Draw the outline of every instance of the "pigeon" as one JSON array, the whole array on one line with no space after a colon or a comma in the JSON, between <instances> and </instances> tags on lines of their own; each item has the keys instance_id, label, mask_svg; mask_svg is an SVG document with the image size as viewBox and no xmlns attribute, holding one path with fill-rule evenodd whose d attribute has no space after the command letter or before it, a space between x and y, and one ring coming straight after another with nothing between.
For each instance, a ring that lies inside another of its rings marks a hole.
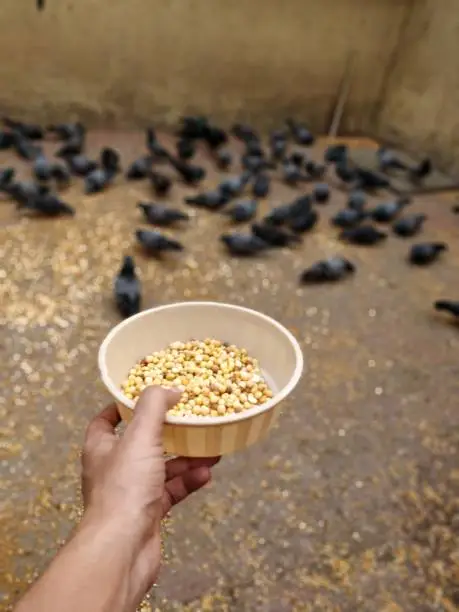
<instances>
[{"instance_id":1,"label":"pigeon","mask_svg":"<svg viewBox=\"0 0 459 612\"><path fill-rule=\"evenodd\" d=\"M310 267L303 271L300 277L300 282L304 284L315 284L327 282L336 282L342 280L351 275L355 272L355 265L348 260L338 256L327 259L318 261Z\"/></svg>"},{"instance_id":2,"label":"pigeon","mask_svg":"<svg viewBox=\"0 0 459 612\"><path fill-rule=\"evenodd\" d=\"M290 162L299 168L301 168L305 163L305 158L303 154L299 152L294 152L289 156L288 161Z\"/></svg>"},{"instance_id":3,"label":"pigeon","mask_svg":"<svg viewBox=\"0 0 459 612\"><path fill-rule=\"evenodd\" d=\"M428 243L420 243L412 245L408 258L410 263L421 266L428 265L437 260L441 253L448 250L448 245L444 243L436 242L437 243L432 242Z\"/></svg>"},{"instance_id":4,"label":"pigeon","mask_svg":"<svg viewBox=\"0 0 459 612\"><path fill-rule=\"evenodd\" d=\"M19 204L25 204L30 200L34 199L40 196L43 196L49 193L49 187L47 187L31 181L18 181L16 182L10 181L0 185L0 190L8 195Z\"/></svg>"},{"instance_id":5,"label":"pigeon","mask_svg":"<svg viewBox=\"0 0 459 612\"><path fill-rule=\"evenodd\" d=\"M353 190L349 195L347 203L347 208L355 210L361 212L363 211L366 205L366 195L364 191L358 190Z\"/></svg>"},{"instance_id":6,"label":"pigeon","mask_svg":"<svg viewBox=\"0 0 459 612\"><path fill-rule=\"evenodd\" d=\"M67 164L69 168L72 173L78 176L85 176L97 169L98 165L96 161L90 159L82 153L81 154L75 155L63 156L64 160Z\"/></svg>"},{"instance_id":7,"label":"pigeon","mask_svg":"<svg viewBox=\"0 0 459 612\"><path fill-rule=\"evenodd\" d=\"M243 168L253 174L256 174L261 171L265 169L275 169L275 164L271 161L266 160L263 156L257 156L244 154L241 158L241 164Z\"/></svg>"},{"instance_id":8,"label":"pigeon","mask_svg":"<svg viewBox=\"0 0 459 612\"><path fill-rule=\"evenodd\" d=\"M390 183L387 178L377 173L370 170L364 168L356 167L357 183L358 187L363 190L371 192L380 189L386 189L390 187Z\"/></svg>"},{"instance_id":9,"label":"pigeon","mask_svg":"<svg viewBox=\"0 0 459 612\"><path fill-rule=\"evenodd\" d=\"M68 169L62 164L56 163L51 166L51 173L52 177L56 182L59 189L63 189L69 186L70 182L70 173Z\"/></svg>"},{"instance_id":10,"label":"pigeon","mask_svg":"<svg viewBox=\"0 0 459 612\"><path fill-rule=\"evenodd\" d=\"M233 222L238 223L243 223L249 221L256 215L257 209L258 204L256 200L242 200L244 201L237 202L230 208L224 212L230 217Z\"/></svg>"},{"instance_id":11,"label":"pigeon","mask_svg":"<svg viewBox=\"0 0 459 612\"><path fill-rule=\"evenodd\" d=\"M439 300L434 303L435 309L439 311L445 311L451 314L456 318L459 318L459 301L443 300Z\"/></svg>"},{"instance_id":12,"label":"pigeon","mask_svg":"<svg viewBox=\"0 0 459 612\"><path fill-rule=\"evenodd\" d=\"M42 154L42 149L39 145L35 145L32 141L26 138L20 133L16 133L14 143L14 147L18 155L22 158L28 161L32 161Z\"/></svg>"},{"instance_id":13,"label":"pigeon","mask_svg":"<svg viewBox=\"0 0 459 612\"><path fill-rule=\"evenodd\" d=\"M167 195L170 190L172 186L172 181L169 177L164 174L154 170L150 170L148 174L151 184L155 193L158 197L162 196Z\"/></svg>"},{"instance_id":14,"label":"pigeon","mask_svg":"<svg viewBox=\"0 0 459 612\"><path fill-rule=\"evenodd\" d=\"M325 203L329 200L330 194L330 190L328 185L324 183L316 185L313 190L313 197L317 203Z\"/></svg>"},{"instance_id":15,"label":"pigeon","mask_svg":"<svg viewBox=\"0 0 459 612\"><path fill-rule=\"evenodd\" d=\"M185 116L181 118L180 123L181 124L178 131L178 136L182 138L193 139L202 139L208 127L208 119L204 116Z\"/></svg>"},{"instance_id":16,"label":"pigeon","mask_svg":"<svg viewBox=\"0 0 459 612\"><path fill-rule=\"evenodd\" d=\"M299 197L291 203L273 208L269 214L264 218L264 222L273 225L281 225L296 217L305 215L310 212L312 205L312 201L309 195Z\"/></svg>"},{"instance_id":17,"label":"pigeon","mask_svg":"<svg viewBox=\"0 0 459 612\"><path fill-rule=\"evenodd\" d=\"M189 196L185 198L185 203L212 210L216 210L222 207L229 202L230 196L217 189L217 190L208 192L204 192L193 196Z\"/></svg>"},{"instance_id":18,"label":"pigeon","mask_svg":"<svg viewBox=\"0 0 459 612\"><path fill-rule=\"evenodd\" d=\"M256 176L252 188L252 193L254 197L259 198L265 198L269 194L270 188L270 178L267 174L261 173Z\"/></svg>"},{"instance_id":19,"label":"pigeon","mask_svg":"<svg viewBox=\"0 0 459 612\"><path fill-rule=\"evenodd\" d=\"M370 225L361 225L356 227L344 230L340 235L340 239L356 245L371 246L376 244L386 239L388 234L382 232Z\"/></svg>"},{"instance_id":20,"label":"pigeon","mask_svg":"<svg viewBox=\"0 0 459 612\"><path fill-rule=\"evenodd\" d=\"M46 182L52 178L52 174L53 164L41 153L35 160L33 166L33 172L37 180Z\"/></svg>"},{"instance_id":21,"label":"pigeon","mask_svg":"<svg viewBox=\"0 0 459 612\"><path fill-rule=\"evenodd\" d=\"M138 313L141 305L141 283L136 273L134 261L131 256L125 256L122 266L115 279L114 286L114 295L117 308L123 318L129 317Z\"/></svg>"},{"instance_id":22,"label":"pigeon","mask_svg":"<svg viewBox=\"0 0 459 612\"><path fill-rule=\"evenodd\" d=\"M282 171L282 178L285 183L290 186L295 187L299 182L308 179L302 172L301 168L292 162L287 160L283 162Z\"/></svg>"},{"instance_id":23,"label":"pigeon","mask_svg":"<svg viewBox=\"0 0 459 612\"><path fill-rule=\"evenodd\" d=\"M177 143L177 153L180 160L186 160L190 159L194 156L195 152L195 145L192 139L180 138Z\"/></svg>"},{"instance_id":24,"label":"pigeon","mask_svg":"<svg viewBox=\"0 0 459 612\"><path fill-rule=\"evenodd\" d=\"M311 179L317 180L322 179L324 175L326 170L326 165L317 163L312 160L307 160L305 164L305 169Z\"/></svg>"},{"instance_id":25,"label":"pigeon","mask_svg":"<svg viewBox=\"0 0 459 612\"><path fill-rule=\"evenodd\" d=\"M156 133L152 127L147 128L145 137L146 141L146 145L147 149L152 156L160 160L164 160L169 159L170 155L168 151L163 147L157 139Z\"/></svg>"},{"instance_id":26,"label":"pigeon","mask_svg":"<svg viewBox=\"0 0 459 612\"><path fill-rule=\"evenodd\" d=\"M276 140L287 140L287 136L288 136L286 128L281 129L276 129L270 132L270 142L272 142Z\"/></svg>"},{"instance_id":27,"label":"pigeon","mask_svg":"<svg viewBox=\"0 0 459 612\"><path fill-rule=\"evenodd\" d=\"M3 122L5 126L17 134L21 135L24 139L29 140L39 140L43 139L44 135L44 131L41 126L35 124L31 124L19 121L17 121L7 117L3 117Z\"/></svg>"},{"instance_id":28,"label":"pigeon","mask_svg":"<svg viewBox=\"0 0 459 612\"><path fill-rule=\"evenodd\" d=\"M140 229L135 232L137 240L150 255L159 255L163 252L170 251L180 251L184 250L183 245L179 242L166 236L160 232L155 230L146 230Z\"/></svg>"},{"instance_id":29,"label":"pigeon","mask_svg":"<svg viewBox=\"0 0 459 612\"><path fill-rule=\"evenodd\" d=\"M251 177L251 172L246 171L238 176L228 178L218 185L218 189L221 193L225 195L229 198L236 197L240 196L244 190Z\"/></svg>"},{"instance_id":30,"label":"pigeon","mask_svg":"<svg viewBox=\"0 0 459 612\"><path fill-rule=\"evenodd\" d=\"M14 168L12 167L7 167L3 169L0 169L0 189L5 186L10 185L15 176L16 172Z\"/></svg>"},{"instance_id":31,"label":"pigeon","mask_svg":"<svg viewBox=\"0 0 459 612\"><path fill-rule=\"evenodd\" d=\"M297 198L290 203L289 206L290 213L289 218L291 219L298 216L301 216L307 213L311 210L313 202L311 195L307 194Z\"/></svg>"},{"instance_id":32,"label":"pigeon","mask_svg":"<svg viewBox=\"0 0 459 612\"><path fill-rule=\"evenodd\" d=\"M140 202L136 205L142 210L147 221L152 224L165 227L175 224L176 222L189 220L189 215L177 209L167 207L156 203Z\"/></svg>"},{"instance_id":33,"label":"pigeon","mask_svg":"<svg viewBox=\"0 0 459 612\"><path fill-rule=\"evenodd\" d=\"M85 177L85 193L90 194L97 193L102 191L111 184L116 175L119 170L119 154L114 149L104 148L101 153L101 160L102 168L97 168L89 173Z\"/></svg>"},{"instance_id":34,"label":"pigeon","mask_svg":"<svg viewBox=\"0 0 459 612\"><path fill-rule=\"evenodd\" d=\"M201 181L205 177L206 173L203 167L195 165L190 164L184 161L177 159L170 155L169 155L168 159L171 164L175 169L181 177L185 183L192 185Z\"/></svg>"},{"instance_id":35,"label":"pigeon","mask_svg":"<svg viewBox=\"0 0 459 612\"><path fill-rule=\"evenodd\" d=\"M419 233L424 223L428 216L421 214L414 214L398 219L392 226L393 232L397 235L401 237L410 237L415 235Z\"/></svg>"},{"instance_id":36,"label":"pigeon","mask_svg":"<svg viewBox=\"0 0 459 612\"><path fill-rule=\"evenodd\" d=\"M386 172L392 170L400 170L407 171L407 165L402 162L396 155L394 152L384 147L380 147L376 152L376 155L380 170Z\"/></svg>"},{"instance_id":37,"label":"pigeon","mask_svg":"<svg viewBox=\"0 0 459 612\"><path fill-rule=\"evenodd\" d=\"M273 225L281 225L285 223L292 217L291 204L286 204L288 205L283 205L273 208L269 214L263 219L264 222Z\"/></svg>"},{"instance_id":38,"label":"pigeon","mask_svg":"<svg viewBox=\"0 0 459 612\"><path fill-rule=\"evenodd\" d=\"M75 212L74 208L61 200L56 196L50 193L44 193L44 194L29 198L25 201L18 204L18 208L30 211L40 216L53 217L64 215L69 215L73 216Z\"/></svg>"},{"instance_id":39,"label":"pigeon","mask_svg":"<svg viewBox=\"0 0 459 612\"><path fill-rule=\"evenodd\" d=\"M294 140L297 144L305 146L311 146L315 140L312 134L305 126L298 123L292 119L287 119L286 122L292 134Z\"/></svg>"},{"instance_id":40,"label":"pigeon","mask_svg":"<svg viewBox=\"0 0 459 612\"><path fill-rule=\"evenodd\" d=\"M0 130L0 150L5 150L9 149L14 146L15 140L15 133L10 131L4 131Z\"/></svg>"},{"instance_id":41,"label":"pigeon","mask_svg":"<svg viewBox=\"0 0 459 612\"><path fill-rule=\"evenodd\" d=\"M344 164L347 160L348 152L348 146L344 144L337 144L335 145L331 145L326 148L324 155L324 161L328 163L338 163L343 162Z\"/></svg>"},{"instance_id":42,"label":"pigeon","mask_svg":"<svg viewBox=\"0 0 459 612\"><path fill-rule=\"evenodd\" d=\"M115 149L110 147L106 147L102 149L100 156L100 162L102 167L107 170L115 174L121 171L120 164L120 156L119 152Z\"/></svg>"},{"instance_id":43,"label":"pigeon","mask_svg":"<svg viewBox=\"0 0 459 612\"><path fill-rule=\"evenodd\" d=\"M409 169L409 177L412 182L418 182L422 180L428 176L433 171L433 166L432 161L428 158L424 158L418 165L413 168Z\"/></svg>"},{"instance_id":44,"label":"pigeon","mask_svg":"<svg viewBox=\"0 0 459 612\"><path fill-rule=\"evenodd\" d=\"M129 180L138 180L143 179L147 177L151 169L152 161L151 156L145 155L135 160L129 167L126 173L126 178Z\"/></svg>"},{"instance_id":45,"label":"pigeon","mask_svg":"<svg viewBox=\"0 0 459 612\"><path fill-rule=\"evenodd\" d=\"M264 241L253 234L232 233L228 234L224 234L220 236L220 240L224 243L231 255L240 256L253 256L267 249L270 246Z\"/></svg>"},{"instance_id":46,"label":"pigeon","mask_svg":"<svg viewBox=\"0 0 459 612\"><path fill-rule=\"evenodd\" d=\"M231 129L231 133L238 139L245 143L252 141L258 141L260 140L259 136L256 131L251 128L250 126L242 124L235 124Z\"/></svg>"},{"instance_id":47,"label":"pigeon","mask_svg":"<svg viewBox=\"0 0 459 612\"><path fill-rule=\"evenodd\" d=\"M75 135L58 149L55 154L56 157L66 158L82 154L83 152L85 141L85 136L84 131Z\"/></svg>"},{"instance_id":48,"label":"pigeon","mask_svg":"<svg viewBox=\"0 0 459 612\"><path fill-rule=\"evenodd\" d=\"M257 157L264 158L264 151L260 141L256 140L249 140L245 145L245 154L249 157Z\"/></svg>"},{"instance_id":49,"label":"pigeon","mask_svg":"<svg viewBox=\"0 0 459 612\"><path fill-rule=\"evenodd\" d=\"M372 210L369 213L372 219L377 222L384 223L389 223L395 219L404 207L408 205L410 202L409 198L403 198L393 201L385 202L378 205Z\"/></svg>"},{"instance_id":50,"label":"pigeon","mask_svg":"<svg viewBox=\"0 0 459 612\"><path fill-rule=\"evenodd\" d=\"M85 176L85 193L89 195L103 191L109 184L114 176L114 174L107 173L105 169L101 168L97 168Z\"/></svg>"},{"instance_id":51,"label":"pigeon","mask_svg":"<svg viewBox=\"0 0 459 612\"><path fill-rule=\"evenodd\" d=\"M222 129L214 125L207 124L204 128L202 138L211 150L217 150L221 146L227 143L228 139L226 132Z\"/></svg>"},{"instance_id":52,"label":"pigeon","mask_svg":"<svg viewBox=\"0 0 459 612\"><path fill-rule=\"evenodd\" d=\"M313 229L317 223L319 219L319 215L317 211L311 208L311 209L301 214L296 215L290 218L288 222L288 226L290 230L296 233L304 233L309 231Z\"/></svg>"},{"instance_id":53,"label":"pigeon","mask_svg":"<svg viewBox=\"0 0 459 612\"><path fill-rule=\"evenodd\" d=\"M252 226L252 230L253 234L273 247L283 247L288 246L291 244L300 242L301 240L297 235L272 225L264 223L254 223Z\"/></svg>"},{"instance_id":54,"label":"pigeon","mask_svg":"<svg viewBox=\"0 0 459 612\"><path fill-rule=\"evenodd\" d=\"M284 159L287 149L287 141L284 135L281 137L271 138L270 145L271 156L272 160L278 162Z\"/></svg>"},{"instance_id":55,"label":"pigeon","mask_svg":"<svg viewBox=\"0 0 459 612\"><path fill-rule=\"evenodd\" d=\"M350 166L349 165L346 159L339 161L335 164L335 172L338 178L343 182L347 184L350 183L355 182L357 178L357 174L355 169Z\"/></svg>"},{"instance_id":56,"label":"pigeon","mask_svg":"<svg viewBox=\"0 0 459 612\"><path fill-rule=\"evenodd\" d=\"M338 227L345 229L354 227L360 223L366 216L366 215L363 211L359 211L351 208L347 208L337 212L330 220L331 224Z\"/></svg>"},{"instance_id":57,"label":"pigeon","mask_svg":"<svg viewBox=\"0 0 459 612\"><path fill-rule=\"evenodd\" d=\"M51 125L47 127L47 131L53 133L60 140L65 141L69 141L75 138L81 137L85 135L85 128L82 123L78 122L76 123L67 123L57 124Z\"/></svg>"},{"instance_id":58,"label":"pigeon","mask_svg":"<svg viewBox=\"0 0 459 612\"><path fill-rule=\"evenodd\" d=\"M231 166L232 162L232 155L230 151L226 149L218 149L215 153L215 159L217 167L221 170L226 171Z\"/></svg>"}]
</instances>

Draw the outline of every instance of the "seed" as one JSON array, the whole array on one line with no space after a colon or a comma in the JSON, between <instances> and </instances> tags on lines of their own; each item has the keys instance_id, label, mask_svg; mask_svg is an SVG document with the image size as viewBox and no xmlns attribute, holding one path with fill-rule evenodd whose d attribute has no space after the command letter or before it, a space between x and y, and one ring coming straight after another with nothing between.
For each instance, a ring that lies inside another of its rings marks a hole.
<instances>
[{"instance_id":1,"label":"seed","mask_svg":"<svg viewBox=\"0 0 459 612\"><path fill-rule=\"evenodd\" d=\"M257 361L249 356L246 350L207 337L204 341L192 340L185 342L176 341L167 348L147 356L129 370L126 381L120 386L127 398L136 401L143 389L150 385L160 385L167 388L178 386L184 389L179 403L170 410L170 414L178 415L221 416L237 413L250 408L254 405L263 403L274 395L265 382Z\"/></svg>"}]
</instances>

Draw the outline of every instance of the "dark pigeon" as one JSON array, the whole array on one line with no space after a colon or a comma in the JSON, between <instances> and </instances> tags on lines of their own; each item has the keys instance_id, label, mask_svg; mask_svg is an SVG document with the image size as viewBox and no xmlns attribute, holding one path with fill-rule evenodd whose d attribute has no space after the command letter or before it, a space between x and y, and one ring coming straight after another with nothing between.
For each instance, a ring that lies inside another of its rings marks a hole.
<instances>
[{"instance_id":1,"label":"dark pigeon","mask_svg":"<svg viewBox=\"0 0 459 612\"><path fill-rule=\"evenodd\" d=\"M211 210L218 210L229 202L230 197L219 190L214 191L206 192L191 196L186 197L185 200L186 203Z\"/></svg>"},{"instance_id":2,"label":"dark pigeon","mask_svg":"<svg viewBox=\"0 0 459 612\"><path fill-rule=\"evenodd\" d=\"M366 217L365 213L351 208L347 208L337 212L330 220L331 224L344 229L355 227L357 225Z\"/></svg>"},{"instance_id":3,"label":"dark pigeon","mask_svg":"<svg viewBox=\"0 0 459 612\"><path fill-rule=\"evenodd\" d=\"M176 224L177 222L189 220L189 215L177 209L171 208L160 204L147 202L139 202L137 206L142 210L147 221L152 224L165 227Z\"/></svg>"},{"instance_id":4,"label":"dark pigeon","mask_svg":"<svg viewBox=\"0 0 459 612\"><path fill-rule=\"evenodd\" d=\"M366 205L367 199L365 192L358 190L353 190L349 195L347 203L347 207L356 211L361 212L363 211Z\"/></svg>"},{"instance_id":5,"label":"dark pigeon","mask_svg":"<svg viewBox=\"0 0 459 612\"><path fill-rule=\"evenodd\" d=\"M403 198L393 201L385 202L378 205L372 210L369 213L373 220L377 222L384 223L389 223L395 219L398 215L411 201L407 198Z\"/></svg>"},{"instance_id":6,"label":"dark pigeon","mask_svg":"<svg viewBox=\"0 0 459 612\"><path fill-rule=\"evenodd\" d=\"M259 198L264 198L268 196L270 189L270 176L264 173L260 173L255 177L252 188L252 193L254 197Z\"/></svg>"},{"instance_id":7,"label":"dark pigeon","mask_svg":"<svg viewBox=\"0 0 459 612\"><path fill-rule=\"evenodd\" d=\"M269 245L261 239L251 234L230 233L232 234L224 234L219 238L225 245L231 255L240 256L253 256L267 249Z\"/></svg>"},{"instance_id":8,"label":"dark pigeon","mask_svg":"<svg viewBox=\"0 0 459 612\"><path fill-rule=\"evenodd\" d=\"M445 300L439 300L434 303L435 309L439 311L444 311L449 313L455 317L455 318L459 318L459 301Z\"/></svg>"},{"instance_id":9,"label":"dark pigeon","mask_svg":"<svg viewBox=\"0 0 459 612\"><path fill-rule=\"evenodd\" d=\"M136 273L134 261L132 257L126 255L121 268L115 279L114 286L114 295L117 308L123 318L129 317L138 313L141 305L141 283Z\"/></svg>"},{"instance_id":10,"label":"dark pigeon","mask_svg":"<svg viewBox=\"0 0 459 612\"><path fill-rule=\"evenodd\" d=\"M139 158L135 160L129 167L126 173L126 178L129 180L140 180L146 178L151 170L152 160L150 156L146 155Z\"/></svg>"},{"instance_id":11,"label":"dark pigeon","mask_svg":"<svg viewBox=\"0 0 459 612\"><path fill-rule=\"evenodd\" d=\"M18 208L31 212L38 216L50 217L65 216L69 215L74 216L75 212L74 208L61 200L56 196L50 193L44 193L44 194L29 198L24 202L18 204Z\"/></svg>"},{"instance_id":12,"label":"dark pigeon","mask_svg":"<svg viewBox=\"0 0 459 612\"><path fill-rule=\"evenodd\" d=\"M166 236L159 231L151 230L146 230L138 229L135 234L138 241L142 246L146 252L152 255L157 256L164 252L177 251L183 251L184 249L183 245L179 242Z\"/></svg>"},{"instance_id":13,"label":"dark pigeon","mask_svg":"<svg viewBox=\"0 0 459 612\"><path fill-rule=\"evenodd\" d=\"M316 185L313 190L313 197L317 203L325 203L329 200L330 196L330 190L328 185L324 183Z\"/></svg>"},{"instance_id":14,"label":"dark pigeon","mask_svg":"<svg viewBox=\"0 0 459 612\"><path fill-rule=\"evenodd\" d=\"M224 212L230 217L233 222L238 223L243 223L252 220L256 214L258 204L256 200L247 200L243 201L237 202Z\"/></svg>"},{"instance_id":15,"label":"dark pigeon","mask_svg":"<svg viewBox=\"0 0 459 612\"><path fill-rule=\"evenodd\" d=\"M155 193L158 197L164 196L168 194L172 186L172 181L169 177L164 174L153 170L149 170L148 177L151 183L153 189Z\"/></svg>"},{"instance_id":16,"label":"dark pigeon","mask_svg":"<svg viewBox=\"0 0 459 612\"><path fill-rule=\"evenodd\" d=\"M311 208L311 209L303 213L292 216L288 222L289 229L296 233L304 233L309 231L313 229L317 223L319 219L319 215L317 211Z\"/></svg>"},{"instance_id":17,"label":"dark pigeon","mask_svg":"<svg viewBox=\"0 0 459 612\"><path fill-rule=\"evenodd\" d=\"M423 225L427 218L427 216L423 214L414 214L398 219L392 226L393 232L397 235L401 237L411 237L419 233L422 229Z\"/></svg>"},{"instance_id":18,"label":"dark pigeon","mask_svg":"<svg viewBox=\"0 0 459 612\"><path fill-rule=\"evenodd\" d=\"M355 265L348 260L341 257L338 256L316 262L310 267L303 271L300 277L300 282L304 284L314 284L330 282L335 282L343 280L355 272Z\"/></svg>"},{"instance_id":19,"label":"dark pigeon","mask_svg":"<svg viewBox=\"0 0 459 612\"><path fill-rule=\"evenodd\" d=\"M428 242L426 243L419 243L412 246L408 258L409 262L415 265L422 266L428 265L437 260L441 253L448 250L448 245L440 242Z\"/></svg>"},{"instance_id":20,"label":"dark pigeon","mask_svg":"<svg viewBox=\"0 0 459 612\"><path fill-rule=\"evenodd\" d=\"M340 235L340 239L356 245L369 246L376 245L387 238L387 233L382 232L370 225L361 225L353 228L344 230Z\"/></svg>"},{"instance_id":21,"label":"dark pigeon","mask_svg":"<svg viewBox=\"0 0 459 612\"><path fill-rule=\"evenodd\" d=\"M273 247L284 247L299 243L301 240L297 235L289 232L281 228L279 228L273 225L261 223L254 223L252 226L252 230L253 234Z\"/></svg>"}]
</instances>

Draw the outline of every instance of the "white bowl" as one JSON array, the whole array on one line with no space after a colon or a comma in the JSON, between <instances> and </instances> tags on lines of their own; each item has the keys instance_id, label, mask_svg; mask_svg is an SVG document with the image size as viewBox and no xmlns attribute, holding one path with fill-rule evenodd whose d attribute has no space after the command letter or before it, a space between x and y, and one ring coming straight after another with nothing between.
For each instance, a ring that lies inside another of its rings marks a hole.
<instances>
[{"instance_id":1,"label":"white bowl","mask_svg":"<svg viewBox=\"0 0 459 612\"><path fill-rule=\"evenodd\" d=\"M131 368L141 359L147 355L165 348L173 342L211 337L246 349L249 355L257 359L264 375L274 394L268 402L239 413L218 417L182 417L167 415L164 432L164 446L167 453L195 457L217 456L247 447L265 435L273 425L280 411L280 404L297 385L303 370L303 356L298 343L290 332L275 320L259 312L242 307L218 302L184 302L162 306L144 311L125 320L110 331L100 347L98 360L102 380L115 400L123 420L129 421L133 417L134 402L125 397L121 390L121 386Z\"/></svg>"}]
</instances>

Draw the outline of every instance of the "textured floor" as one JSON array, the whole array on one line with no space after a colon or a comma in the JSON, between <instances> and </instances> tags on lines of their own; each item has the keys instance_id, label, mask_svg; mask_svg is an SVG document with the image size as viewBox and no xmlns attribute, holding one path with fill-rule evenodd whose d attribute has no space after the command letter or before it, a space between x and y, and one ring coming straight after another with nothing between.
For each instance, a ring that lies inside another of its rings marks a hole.
<instances>
[{"instance_id":1,"label":"textured floor","mask_svg":"<svg viewBox=\"0 0 459 612\"><path fill-rule=\"evenodd\" d=\"M187 247L186 255L160 263L146 259L133 246L132 230L141 225L135 202L150 196L147 183L127 184L123 180L101 196L83 197L81 183L71 189L67 200L78 208L76 218L61 220L21 220L10 202L0 202L0 301L2 380L0 439L0 558L0 609L5 609L26 587L27 581L40 571L72 527L78 504L79 447L88 421L108 399L98 379L96 360L98 344L118 319L111 300L112 278L124 253L135 252L145 289L144 307L185 299L224 300L257 308L286 324L302 343L308 370L271 437L249 451L225 458L216 470L214 483L174 513L167 544L169 560L151 601L152 610L269 611L452 612L459 603L459 364L459 327L432 312L431 302L440 297L459 298L459 217L450 214L452 195L419 198L413 207L430 215L423 237L446 240L452 248L439 264L425 270L412 270L404 261L410 242L392 237L381 248L363 249L342 246L326 219L346 198L339 190L323 210L321 225L297 250L273 252L255 261L231 260L223 252L216 236L228 225L224 217L198 211L187 230L173 232ZM314 259L343 252L359 267L354 280L331 287L298 288L297 274ZM106 142L120 146L127 162L142 150L141 134L99 134L90 137L95 148ZM290 200L297 191L276 184L270 203ZM189 189L176 185L170 199L178 202ZM205 184L213 186L218 179L211 173ZM0 155L0 167L10 159Z\"/></svg>"}]
</instances>

